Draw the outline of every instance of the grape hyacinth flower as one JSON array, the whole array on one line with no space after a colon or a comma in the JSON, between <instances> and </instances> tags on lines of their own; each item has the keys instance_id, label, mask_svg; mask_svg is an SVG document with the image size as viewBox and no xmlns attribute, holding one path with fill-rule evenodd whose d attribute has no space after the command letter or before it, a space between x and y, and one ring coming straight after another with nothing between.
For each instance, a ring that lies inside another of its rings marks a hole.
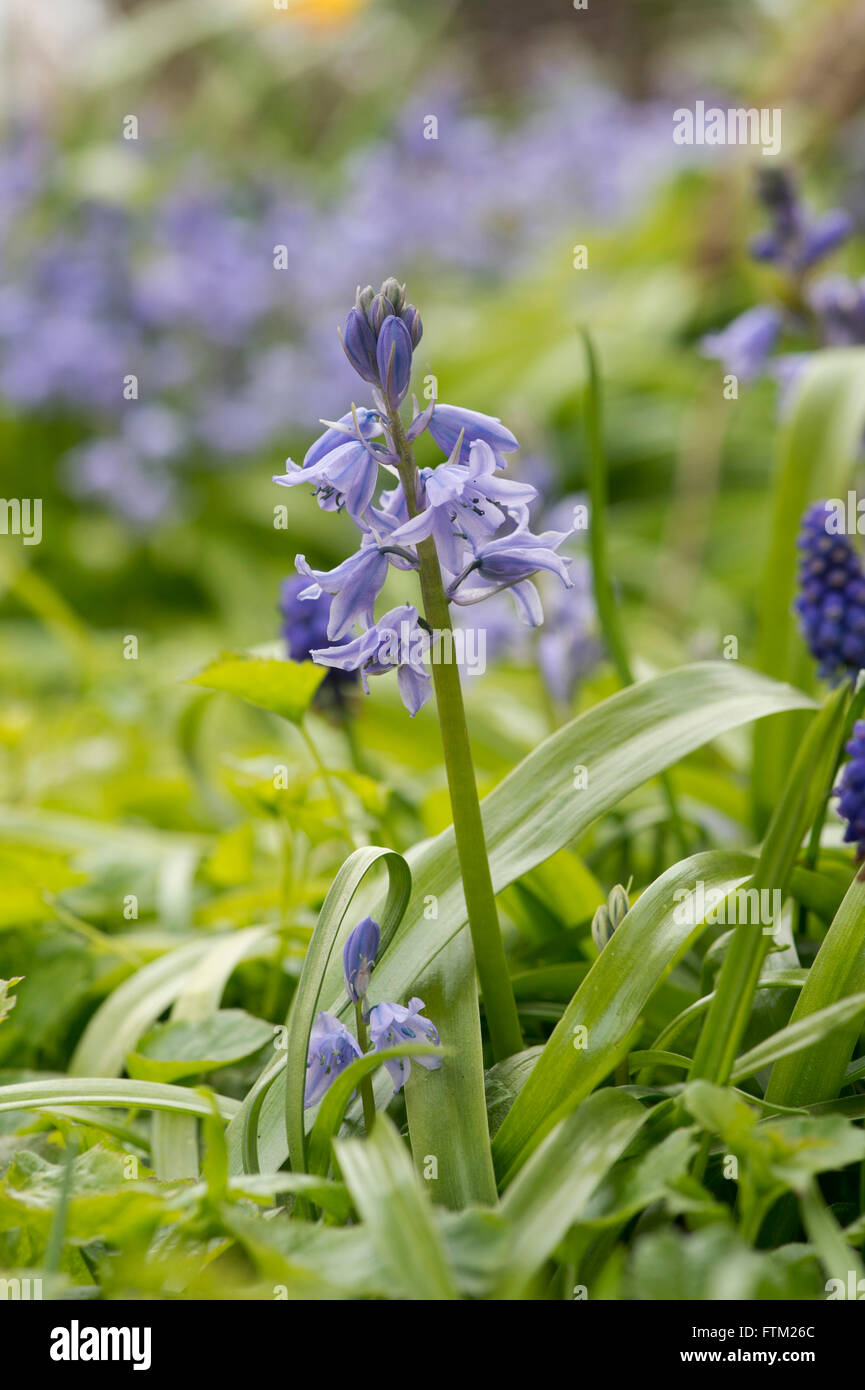
<instances>
[{"instance_id":1,"label":"grape hyacinth flower","mask_svg":"<svg viewBox=\"0 0 865 1390\"><path fill-rule=\"evenodd\" d=\"M811 653L818 663L820 676L836 681L846 676L854 680L865 663L865 577L860 559L847 535L831 533L827 525L831 515L829 505L823 500L812 505L804 515L797 545L800 551L799 578L800 592L795 604L802 632Z\"/></svg>"},{"instance_id":2,"label":"grape hyacinth flower","mask_svg":"<svg viewBox=\"0 0 865 1390\"><path fill-rule=\"evenodd\" d=\"M854 722L851 739L844 745L850 759L844 766L839 784L833 790L839 799L837 808L839 815L848 822L844 835L845 842L857 844L857 859L865 858L865 721L859 720Z\"/></svg>"}]
</instances>

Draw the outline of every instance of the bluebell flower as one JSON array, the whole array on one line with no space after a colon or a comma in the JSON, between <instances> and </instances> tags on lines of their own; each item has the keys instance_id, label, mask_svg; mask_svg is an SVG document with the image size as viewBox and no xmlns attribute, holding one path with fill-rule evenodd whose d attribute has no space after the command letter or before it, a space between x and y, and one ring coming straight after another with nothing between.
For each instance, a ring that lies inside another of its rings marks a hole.
<instances>
[{"instance_id":1,"label":"bluebell flower","mask_svg":"<svg viewBox=\"0 0 865 1390\"><path fill-rule=\"evenodd\" d=\"M392 533L392 541L401 544L412 544L433 535L442 565L454 575L461 567L465 541L479 545L490 539L510 515L523 524L528 520L528 507L537 495L536 489L530 485L497 476L496 456L490 445L481 439L470 445L468 465L453 461L420 470L420 490L425 509ZM457 453L458 439L453 452Z\"/></svg>"},{"instance_id":2,"label":"bluebell flower","mask_svg":"<svg viewBox=\"0 0 865 1390\"><path fill-rule=\"evenodd\" d=\"M496 417L450 405L436 403L432 411L428 429L439 448L448 456L452 455L461 433L463 438L459 456L455 461L464 464L469 463L471 445L479 439L492 447L498 467L505 467L503 455L516 451L520 447L514 435Z\"/></svg>"},{"instance_id":3,"label":"bluebell flower","mask_svg":"<svg viewBox=\"0 0 865 1390\"><path fill-rule=\"evenodd\" d=\"M343 670L360 670L365 693L369 693L368 676L382 674L395 668L401 697L410 714L414 716L431 695L430 678L424 665L424 655L428 645L428 637L419 626L417 610L413 605L405 604L391 610L357 638L341 646L319 649L312 653L314 661Z\"/></svg>"},{"instance_id":4,"label":"bluebell flower","mask_svg":"<svg viewBox=\"0 0 865 1390\"><path fill-rule=\"evenodd\" d=\"M834 789L834 794L839 797L837 812L847 823L844 835L845 842L857 844L857 858L865 857L865 721L859 720L854 723L851 739L844 745L850 759L843 768L839 784Z\"/></svg>"},{"instance_id":5,"label":"bluebell flower","mask_svg":"<svg viewBox=\"0 0 865 1390\"><path fill-rule=\"evenodd\" d=\"M412 339L409 329L402 320L392 314L385 319L379 332L376 353L380 380L385 399L392 410L398 408L407 393L410 382L412 362Z\"/></svg>"},{"instance_id":6,"label":"bluebell flower","mask_svg":"<svg viewBox=\"0 0 865 1390\"><path fill-rule=\"evenodd\" d=\"M345 444L349 438L354 438L357 427L364 439L371 439L383 433L383 426L378 412L370 409L359 409L354 412L350 411L335 422L324 422L329 426L320 437L311 445L304 458L303 467L306 468L318 463L328 454Z\"/></svg>"},{"instance_id":7,"label":"bluebell flower","mask_svg":"<svg viewBox=\"0 0 865 1390\"><path fill-rule=\"evenodd\" d=\"M287 487L310 483L314 485L319 506L325 511L338 511L344 508L356 523L363 526L363 518L377 486L379 462L362 441L349 440L324 454L319 461L309 466L301 466L288 459L286 474L274 476L273 481Z\"/></svg>"},{"instance_id":8,"label":"bluebell flower","mask_svg":"<svg viewBox=\"0 0 865 1390\"><path fill-rule=\"evenodd\" d=\"M284 580L280 595L280 610L282 617L282 631L290 660L298 662L310 661L312 649L319 647L328 640L328 627L331 610L331 601L327 594L320 591L317 597L309 597L310 586L306 577L296 575ZM321 709L345 708L347 694L357 683L356 672L345 672L332 668L327 673L315 696L315 702ZM301 598L302 592L308 596Z\"/></svg>"},{"instance_id":9,"label":"bluebell flower","mask_svg":"<svg viewBox=\"0 0 865 1390\"><path fill-rule=\"evenodd\" d=\"M313 570L301 553L295 557L296 570L309 582L299 595L302 600L316 600L323 591L332 596L327 630L324 635L331 642L337 642L348 634L356 622L368 628L373 624L374 605L385 582L388 566L387 557L382 554L371 535L367 533L364 537L361 546L354 554L330 571Z\"/></svg>"},{"instance_id":10,"label":"bluebell flower","mask_svg":"<svg viewBox=\"0 0 865 1390\"><path fill-rule=\"evenodd\" d=\"M556 554L557 549L569 536L569 532L550 531L535 535L522 526L512 532L483 543L476 548L473 559L466 568L466 576L471 575L473 584L477 576L495 586L514 584L529 578L539 570L547 570L557 575L568 588L574 583L569 574L570 559ZM452 588L455 594L461 579Z\"/></svg>"},{"instance_id":11,"label":"bluebell flower","mask_svg":"<svg viewBox=\"0 0 865 1390\"><path fill-rule=\"evenodd\" d=\"M704 336L700 345L703 356L720 359L725 371L745 381L758 376L763 370L780 332L783 319L780 311L770 306L760 305L747 310L729 323L723 330Z\"/></svg>"},{"instance_id":12,"label":"bluebell flower","mask_svg":"<svg viewBox=\"0 0 865 1390\"><path fill-rule=\"evenodd\" d=\"M354 1060L363 1054L355 1038L339 1019L323 1010L317 1016L310 1035L307 1062L307 1071L304 1100L305 1109L316 1104L323 1098L332 1083Z\"/></svg>"},{"instance_id":13,"label":"bluebell flower","mask_svg":"<svg viewBox=\"0 0 865 1390\"><path fill-rule=\"evenodd\" d=\"M795 603L802 632L812 655L819 664L819 674L824 678L837 679L846 676L854 680L865 663L865 580L860 559L847 534L834 534L826 528L829 517L827 504L821 501L813 504L805 514L797 544L800 551L799 580L800 591Z\"/></svg>"},{"instance_id":14,"label":"bluebell flower","mask_svg":"<svg viewBox=\"0 0 865 1390\"><path fill-rule=\"evenodd\" d=\"M440 1041L438 1033L432 1022L421 1016L420 1012L425 1006L421 999L414 997L409 1000L408 1007L386 1002L374 1006L369 1013L369 1031L374 1050L379 1051L416 1040L438 1045ZM391 1059L384 1064L394 1084L394 1095L402 1088L410 1072L411 1061L415 1061L426 1069L438 1069L442 1063L441 1057L420 1056Z\"/></svg>"},{"instance_id":15,"label":"bluebell flower","mask_svg":"<svg viewBox=\"0 0 865 1390\"><path fill-rule=\"evenodd\" d=\"M755 259L775 264L794 275L801 274L836 249L851 233L853 224L850 216L844 209L837 208L815 218L801 203L789 171L779 169L762 172L759 184L759 196L770 215L771 229L752 239L750 250Z\"/></svg>"},{"instance_id":16,"label":"bluebell flower","mask_svg":"<svg viewBox=\"0 0 865 1390\"><path fill-rule=\"evenodd\" d=\"M856 282L843 275L825 276L810 287L807 298L818 319L823 343L828 346L854 346L865 342L865 281Z\"/></svg>"},{"instance_id":17,"label":"bluebell flower","mask_svg":"<svg viewBox=\"0 0 865 1390\"><path fill-rule=\"evenodd\" d=\"M346 356L354 369L364 380L376 386L379 382L379 374L376 353L376 336L365 315L359 308L353 308L347 316L342 335L342 343Z\"/></svg>"},{"instance_id":18,"label":"bluebell flower","mask_svg":"<svg viewBox=\"0 0 865 1390\"><path fill-rule=\"evenodd\" d=\"M345 987L349 997L354 1002L359 1001L367 992L372 971L375 965L380 942L380 929L378 923L367 916L354 928L345 944L343 955Z\"/></svg>"}]
</instances>

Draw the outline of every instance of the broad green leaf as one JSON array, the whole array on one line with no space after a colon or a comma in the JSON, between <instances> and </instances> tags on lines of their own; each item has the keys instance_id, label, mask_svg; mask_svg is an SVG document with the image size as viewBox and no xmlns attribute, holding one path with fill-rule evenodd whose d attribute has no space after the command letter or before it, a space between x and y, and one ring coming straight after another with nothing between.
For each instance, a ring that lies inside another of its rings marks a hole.
<instances>
[{"instance_id":1,"label":"broad green leaf","mask_svg":"<svg viewBox=\"0 0 865 1390\"><path fill-rule=\"evenodd\" d=\"M449 942L416 985L441 1038L446 1040L449 1054L441 1068L432 1071L414 1067L405 1088L411 1146L416 1168L423 1173L431 1154L436 1158L437 1172L428 1189L436 1202L458 1210L472 1204L491 1205L497 1200L486 1105L482 1046L472 945L466 932Z\"/></svg>"},{"instance_id":2,"label":"broad green leaf","mask_svg":"<svg viewBox=\"0 0 865 1390\"><path fill-rule=\"evenodd\" d=\"M698 883L702 883L708 899L710 887L728 891L742 883L753 867L752 858L743 854L708 852L688 859L670 869L639 897L592 967L559 1022L493 1142L493 1154L500 1183L505 1182L558 1117L590 1093L610 1073L627 1049L628 1041L651 994L705 928L689 905Z\"/></svg>"},{"instance_id":3,"label":"broad green leaf","mask_svg":"<svg viewBox=\"0 0 865 1390\"><path fill-rule=\"evenodd\" d=\"M327 671L311 662L298 663L288 660L274 660L228 655L209 665L189 681L213 690L229 693L240 697L252 704L276 714L293 723L299 723L309 706Z\"/></svg>"},{"instance_id":4,"label":"broad green leaf","mask_svg":"<svg viewBox=\"0 0 865 1390\"><path fill-rule=\"evenodd\" d=\"M550 1132L509 1187L501 1203L501 1213L511 1226L512 1236L499 1283L498 1297L516 1299L531 1277L580 1218L593 1192L651 1114L631 1096L611 1087L588 1098Z\"/></svg>"},{"instance_id":5,"label":"broad green leaf","mask_svg":"<svg viewBox=\"0 0 865 1390\"><path fill-rule=\"evenodd\" d=\"M344 1179L388 1276L391 1297L421 1300L450 1300L458 1296L447 1262L442 1236L434 1221L432 1208L414 1170L408 1153L387 1116L378 1115L372 1135L365 1140L335 1141L335 1151Z\"/></svg>"},{"instance_id":6,"label":"broad green leaf","mask_svg":"<svg viewBox=\"0 0 865 1390\"><path fill-rule=\"evenodd\" d=\"M657 772L727 730L780 711L812 704L804 694L727 661L687 666L627 688L578 717L541 743L481 802L494 886L499 891L575 840L598 818ZM405 1002L433 959L466 924L466 910L451 827L408 854L414 886L401 928L373 976L379 997ZM278 1100L272 1089L261 1107L260 1138L270 1164L278 1168L285 1159ZM338 960L325 975L322 1004L334 1013L345 1008ZM380 912L380 902L371 893L358 914ZM241 1161L238 1142L234 1162ZM435 917L426 909L435 904Z\"/></svg>"},{"instance_id":7,"label":"broad green leaf","mask_svg":"<svg viewBox=\"0 0 865 1390\"><path fill-rule=\"evenodd\" d=\"M231 933L192 939L137 971L110 995L92 1017L79 1042L69 1066L70 1074L78 1076L108 1076L120 1074L126 1058L140 1038L184 991L200 966L213 954L221 968L233 967L243 959L273 950L275 940L267 928L259 927Z\"/></svg>"},{"instance_id":8,"label":"broad green leaf","mask_svg":"<svg viewBox=\"0 0 865 1390\"><path fill-rule=\"evenodd\" d=\"M128 1074L136 1079L171 1082L197 1075L229 1065L251 1055L273 1039L273 1026L239 1009L217 1011L197 1022L177 1020L155 1027L140 1040L136 1050L127 1057Z\"/></svg>"},{"instance_id":9,"label":"broad green leaf","mask_svg":"<svg viewBox=\"0 0 865 1390\"><path fill-rule=\"evenodd\" d=\"M865 351L861 348L828 349L813 355L798 385L793 410L781 429L773 491L771 528L763 578L760 587L760 628L758 666L776 678L797 681L809 678L810 661L791 615L796 568L796 542L803 513L811 501L826 497L845 497L865 430ZM803 719L787 715L769 728L760 730L756 739L753 784L759 829L766 825L780 794L803 729Z\"/></svg>"},{"instance_id":10,"label":"broad green leaf","mask_svg":"<svg viewBox=\"0 0 865 1390\"><path fill-rule=\"evenodd\" d=\"M791 1024L796 1023L842 999L865 990L865 885L857 875L846 894L811 966L805 984L793 1010ZM851 1058L861 1026L855 1017L848 1027L834 1032L817 1042L802 1056L780 1060L774 1065L765 1096L775 1104L790 1106L809 1104L837 1096L845 1080L845 1070Z\"/></svg>"}]
</instances>

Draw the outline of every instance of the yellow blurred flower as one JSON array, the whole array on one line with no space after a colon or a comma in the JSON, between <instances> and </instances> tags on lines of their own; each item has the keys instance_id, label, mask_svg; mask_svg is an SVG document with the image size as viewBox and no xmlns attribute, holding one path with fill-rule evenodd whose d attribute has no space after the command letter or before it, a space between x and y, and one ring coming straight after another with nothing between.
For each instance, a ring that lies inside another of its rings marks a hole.
<instances>
[{"instance_id":1,"label":"yellow blurred flower","mask_svg":"<svg viewBox=\"0 0 865 1390\"><path fill-rule=\"evenodd\" d=\"M275 8L282 9L305 25L317 28L337 27L349 20L364 7L368 0L281 0Z\"/></svg>"}]
</instances>

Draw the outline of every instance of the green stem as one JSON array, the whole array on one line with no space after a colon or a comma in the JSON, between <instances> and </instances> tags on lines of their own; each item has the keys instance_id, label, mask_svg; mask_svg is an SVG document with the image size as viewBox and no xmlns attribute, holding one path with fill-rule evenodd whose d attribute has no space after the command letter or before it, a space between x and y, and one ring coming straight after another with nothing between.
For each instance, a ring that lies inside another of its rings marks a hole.
<instances>
[{"instance_id":1,"label":"green stem","mask_svg":"<svg viewBox=\"0 0 865 1390\"><path fill-rule=\"evenodd\" d=\"M478 796L459 673L454 656L451 618L435 544L431 537L416 544L425 621L433 629L439 650L433 649L431 662L458 856L473 947L494 1059L500 1060L523 1049L523 1040L498 919ZM417 469L397 411L389 413L391 435L400 459L400 475L410 516L418 515L416 484Z\"/></svg>"},{"instance_id":2,"label":"green stem","mask_svg":"<svg viewBox=\"0 0 865 1390\"><path fill-rule=\"evenodd\" d=\"M844 746L851 736L854 724L860 718L865 707L865 685L855 691L845 721L844 731L835 762L833 772L828 789L812 827L804 859L805 867L814 871L818 860L824 824L837 775L844 757ZM797 929L803 935L807 926L808 910L804 903L799 903L797 915Z\"/></svg>"},{"instance_id":3,"label":"green stem","mask_svg":"<svg viewBox=\"0 0 865 1390\"><path fill-rule=\"evenodd\" d=\"M359 847L359 842L348 821L341 801L337 794L332 778L315 743L304 724L300 722L297 726L306 747L326 788L334 807L335 813L341 832L354 849Z\"/></svg>"},{"instance_id":4,"label":"green stem","mask_svg":"<svg viewBox=\"0 0 865 1390\"><path fill-rule=\"evenodd\" d=\"M360 1087L365 1130L367 1137L371 1134L376 1116L376 1110L372 1078L367 1074L360 1080ZM367 1027L363 1014L363 1009L361 1000L355 1000L355 1016L358 1042L362 1052L367 1053L369 1045L369 1039Z\"/></svg>"}]
</instances>

